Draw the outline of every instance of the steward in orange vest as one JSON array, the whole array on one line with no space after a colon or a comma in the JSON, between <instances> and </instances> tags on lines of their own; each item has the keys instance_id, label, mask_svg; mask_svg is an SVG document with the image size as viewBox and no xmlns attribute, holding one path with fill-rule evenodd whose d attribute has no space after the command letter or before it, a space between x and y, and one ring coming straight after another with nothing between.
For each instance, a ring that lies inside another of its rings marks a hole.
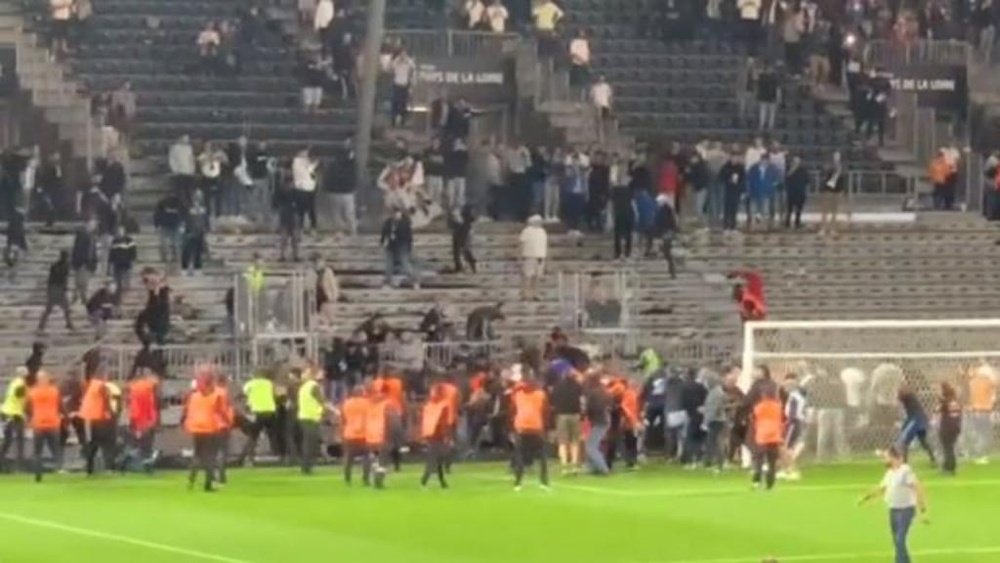
<instances>
[{"instance_id":1,"label":"steward in orange vest","mask_svg":"<svg viewBox=\"0 0 1000 563\"><path fill-rule=\"evenodd\" d=\"M783 442L784 432L783 407L776 388L767 390L752 410L754 439L754 463L753 482L755 487L760 487L764 465L767 465L765 482L767 489L773 488L781 446Z\"/></svg>"},{"instance_id":2,"label":"steward in orange vest","mask_svg":"<svg viewBox=\"0 0 1000 563\"><path fill-rule=\"evenodd\" d=\"M218 480L220 484L227 484L227 467L231 446L231 432L235 424L236 414L230 397L228 376L220 372L215 375L214 391L218 396L221 407L217 433L218 469Z\"/></svg>"},{"instance_id":3,"label":"steward in orange vest","mask_svg":"<svg viewBox=\"0 0 1000 563\"><path fill-rule=\"evenodd\" d=\"M548 489L548 476L545 446L545 421L547 420L548 400L547 394L542 390L532 376L526 376L522 384L516 386L511 396L511 401L513 412L515 490L520 490L525 467L537 460L539 464L540 480L542 488Z\"/></svg>"},{"instance_id":4,"label":"steward in orange vest","mask_svg":"<svg viewBox=\"0 0 1000 563\"><path fill-rule=\"evenodd\" d=\"M204 492L214 492L214 470L218 455L218 437L227 415L225 406L220 395L216 390L211 374L203 373L198 376L195 387L187 396L182 417L183 426L192 438L194 452L189 475L189 489L194 487L199 469L205 472Z\"/></svg>"},{"instance_id":5,"label":"steward in orange vest","mask_svg":"<svg viewBox=\"0 0 1000 563\"><path fill-rule=\"evenodd\" d=\"M445 466L449 457L453 422L454 397L450 395L444 384L433 385L427 401L422 408L420 430L421 428L421 438L426 444L426 461L425 470L421 480L421 486L425 488L432 474L437 473L441 488L447 488L445 477Z\"/></svg>"},{"instance_id":6,"label":"steward in orange vest","mask_svg":"<svg viewBox=\"0 0 1000 563\"><path fill-rule=\"evenodd\" d=\"M349 397L343 401L340 409L341 421L342 443L344 462L344 477L346 484L350 485L352 481L352 471L356 456L368 457L368 449L366 443L366 422L371 401L365 395L363 386L359 385L353 388Z\"/></svg>"},{"instance_id":7,"label":"steward in orange vest","mask_svg":"<svg viewBox=\"0 0 1000 563\"><path fill-rule=\"evenodd\" d=\"M34 468L35 482L42 482L43 469L41 457L43 449L47 447L54 460L57 469L62 469L61 429L62 422L61 401L60 391L57 386L53 384L49 374L41 370L37 374L37 381L27 392L27 413L30 426L33 432Z\"/></svg>"},{"instance_id":8,"label":"steward in orange vest","mask_svg":"<svg viewBox=\"0 0 1000 563\"><path fill-rule=\"evenodd\" d=\"M386 461L388 450L391 444L388 436L390 412L392 408L389 398L380 387L373 385L369 395L369 402L365 418L365 441L368 454L365 459L364 470L364 485L369 486L372 482L373 476L375 488L383 488L387 470Z\"/></svg>"},{"instance_id":9,"label":"steward in orange vest","mask_svg":"<svg viewBox=\"0 0 1000 563\"><path fill-rule=\"evenodd\" d=\"M111 394L104 376L96 373L85 377L84 387L79 414L85 425L88 439L84 449L87 475L92 475L95 470L96 454L100 449L105 468L112 467L115 457L115 445L116 441L114 413Z\"/></svg>"}]
</instances>

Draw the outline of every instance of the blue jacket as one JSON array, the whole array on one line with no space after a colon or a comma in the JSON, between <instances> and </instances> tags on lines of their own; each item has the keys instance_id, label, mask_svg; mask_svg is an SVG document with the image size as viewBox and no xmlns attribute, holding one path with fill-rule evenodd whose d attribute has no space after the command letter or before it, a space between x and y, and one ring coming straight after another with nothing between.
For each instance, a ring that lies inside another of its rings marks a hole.
<instances>
[{"instance_id":1,"label":"blue jacket","mask_svg":"<svg viewBox=\"0 0 1000 563\"><path fill-rule=\"evenodd\" d=\"M752 166L748 172L746 179L749 197L752 199L759 199L773 197L781 180L779 171L775 166L769 163L759 162Z\"/></svg>"},{"instance_id":2,"label":"blue jacket","mask_svg":"<svg viewBox=\"0 0 1000 563\"><path fill-rule=\"evenodd\" d=\"M645 190L637 190L634 199L637 212L637 223L636 227L638 231L645 232L651 229L654 223L657 211L657 205L651 194Z\"/></svg>"}]
</instances>

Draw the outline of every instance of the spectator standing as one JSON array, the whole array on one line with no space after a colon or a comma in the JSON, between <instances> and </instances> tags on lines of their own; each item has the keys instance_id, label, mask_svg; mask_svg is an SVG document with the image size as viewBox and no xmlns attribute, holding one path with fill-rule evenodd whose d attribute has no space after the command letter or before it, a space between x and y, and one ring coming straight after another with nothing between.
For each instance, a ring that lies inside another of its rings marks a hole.
<instances>
[{"instance_id":1,"label":"spectator standing","mask_svg":"<svg viewBox=\"0 0 1000 563\"><path fill-rule=\"evenodd\" d=\"M487 28L486 13L486 6L483 0L466 0L464 7L464 11L466 18L468 30L481 31Z\"/></svg>"},{"instance_id":2,"label":"spectator standing","mask_svg":"<svg viewBox=\"0 0 1000 563\"><path fill-rule=\"evenodd\" d=\"M793 3L789 7L785 13L781 29L784 46L785 66L787 70L794 78L800 74L802 67L802 49L803 37L806 31L805 11L799 6Z\"/></svg>"},{"instance_id":3,"label":"spectator standing","mask_svg":"<svg viewBox=\"0 0 1000 563\"><path fill-rule=\"evenodd\" d=\"M383 224L380 242L385 254L385 267L384 286L398 287L394 280L394 274L397 266L404 276L411 280L414 289L420 290L419 277L412 264L412 255L413 237L411 224L409 216L404 210L396 208Z\"/></svg>"},{"instance_id":4,"label":"spectator standing","mask_svg":"<svg viewBox=\"0 0 1000 563\"><path fill-rule=\"evenodd\" d=\"M241 134L235 142L229 145L226 152L225 179L223 187L224 198L227 214L237 216L243 213L243 201L248 193L253 190L254 182L250 174L251 155L247 137Z\"/></svg>"},{"instance_id":5,"label":"spectator standing","mask_svg":"<svg viewBox=\"0 0 1000 563\"><path fill-rule=\"evenodd\" d=\"M155 228L160 232L160 251L161 261L169 264L175 263L180 259L181 249L181 229L183 222L185 209L182 200L175 194L168 194L159 201L153 217Z\"/></svg>"},{"instance_id":6,"label":"spectator standing","mask_svg":"<svg viewBox=\"0 0 1000 563\"><path fill-rule=\"evenodd\" d=\"M345 142L342 149L327 167L324 176L324 185L331 198L333 227L336 233L342 231L352 236L356 235L358 226L356 203L356 193L357 185L355 159L355 151L349 137Z\"/></svg>"},{"instance_id":7,"label":"spectator standing","mask_svg":"<svg viewBox=\"0 0 1000 563\"><path fill-rule=\"evenodd\" d=\"M791 228L793 216L795 229L800 229L802 225L801 217L807 197L808 188L811 182L809 171L803 166L801 157L795 155L791 161L791 165L785 178L786 206L784 217L784 225L786 229Z\"/></svg>"},{"instance_id":8,"label":"spectator standing","mask_svg":"<svg viewBox=\"0 0 1000 563\"><path fill-rule=\"evenodd\" d=\"M117 89L111 94L110 123L118 132L126 144L131 137L132 127L137 111L137 98L130 81L126 81Z\"/></svg>"},{"instance_id":9,"label":"spectator standing","mask_svg":"<svg viewBox=\"0 0 1000 563\"><path fill-rule=\"evenodd\" d=\"M824 172L822 183L820 187L821 207L821 219L820 234L833 233L836 229L838 211L845 198L847 179L843 166L840 151L834 151L831 162Z\"/></svg>"},{"instance_id":10,"label":"spectator standing","mask_svg":"<svg viewBox=\"0 0 1000 563\"><path fill-rule=\"evenodd\" d=\"M223 204L221 178L226 159L225 153L217 148L210 142L206 142L198 158L199 169L201 177L201 187L209 213L216 217L221 217Z\"/></svg>"},{"instance_id":11,"label":"spectator standing","mask_svg":"<svg viewBox=\"0 0 1000 563\"><path fill-rule=\"evenodd\" d=\"M507 22L509 18L509 12L500 0L493 0L491 4L486 8L485 15L490 31L501 34L506 32Z\"/></svg>"},{"instance_id":12,"label":"spectator standing","mask_svg":"<svg viewBox=\"0 0 1000 563\"><path fill-rule=\"evenodd\" d=\"M308 217L311 229L315 231L317 227L316 210L316 197L317 179L316 175L319 162L312 157L310 148L306 147L297 153L292 162L293 194L297 201L299 216L298 223L305 229L305 218Z\"/></svg>"},{"instance_id":13,"label":"spectator standing","mask_svg":"<svg viewBox=\"0 0 1000 563\"><path fill-rule=\"evenodd\" d=\"M757 76L756 85L756 100L758 107L758 130L763 131L773 131L775 126L775 122L778 104L781 102L781 92L778 77L772 67L765 67L763 71Z\"/></svg>"},{"instance_id":14,"label":"spectator standing","mask_svg":"<svg viewBox=\"0 0 1000 563\"><path fill-rule=\"evenodd\" d=\"M740 28L742 37L747 46L749 55L752 57L756 56L760 40L761 30L761 8L762 4L761 0L737 0L736 4L740 15Z\"/></svg>"},{"instance_id":15,"label":"spectator standing","mask_svg":"<svg viewBox=\"0 0 1000 563\"><path fill-rule=\"evenodd\" d=\"M116 303L120 305L122 296L131 289L131 279L132 271L137 255L137 250L135 242L127 233L123 225L118 225L115 236L112 240L108 257L108 266L115 284L116 294Z\"/></svg>"},{"instance_id":16,"label":"spectator standing","mask_svg":"<svg viewBox=\"0 0 1000 563\"><path fill-rule=\"evenodd\" d=\"M989 463L988 452L992 443L993 433L992 418L996 404L997 392L997 374L991 365L983 361L969 371L968 392L968 400L966 418L968 453L974 464L985 465Z\"/></svg>"},{"instance_id":17,"label":"spectator standing","mask_svg":"<svg viewBox=\"0 0 1000 563\"><path fill-rule=\"evenodd\" d=\"M655 222L657 210L657 204L651 193L647 190L633 188L629 188L632 194L632 199L636 215L636 220L635 229L643 237L644 243L644 251L643 256L646 258L651 258L653 254L652 250L655 236Z\"/></svg>"},{"instance_id":18,"label":"spectator standing","mask_svg":"<svg viewBox=\"0 0 1000 563\"><path fill-rule=\"evenodd\" d=\"M280 260L285 262L287 249L291 245L293 261L299 261L299 244L301 239L302 225L302 212L300 208L300 199L296 194L296 189L289 187L279 189L275 193L275 203L278 213L278 225L280 237Z\"/></svg>"},{"instance_id":19,"label":"spectator standing","mask_svg":"<svg viewBox=\"0 0 1000 563\"><path fill-rule=\"evenodd\" d=\"M662 254L667 263L669 272L671 279L675 279L675 265L672 250L673 242L678 230L678 224L676 214L667 197L662 194L656 197L657 209L653 230L656 237L660 239Z\"/></svg>"},{"instance_id":20,"label":"spectator standing","mask_svg":"<svg viewBox=\"0 0 1000 563\"><path fill-rule=\"evenodd\" d=\"M544 220L544 201L549 165L549 155L546 147L532 147L530 150L530 165L528 171L529 184L531 189L530 210L531 214L543 214Z\"/></svg>"},{"instance_id":21,"label":"spectator standing","mask_svg":"<svg viewBox=\"0 0 1000 563\"><path fill-rule=\"evenodd\" d=\"M410 92L416 69L415 61L410 57L405 49L401 49L399 53L392 59L391 67L392 81L391 104L391 122L393 126L400 127L405 126L408 118Z\"/></svg>"},{"instance_id":22,"label":"spectator standing","mask_svg":"<svg viewBox=\"0 0 1000 563\"><path fill-rule=\"evenodd\" d=\"M874 68L869 71L868 81L865 118L866 124L865 136L870 139L877 131L879 148L884 146L884 139L889 110L889 96L891 89L890 82Z\"/></svg>"},{"instance_id":23,"label":"spectator standing","mask_svg":"<svg viewBox=\"0 0 1000 563\"><path fill-rule=\"evenodd\" d=\"M469 166L469 155L466 141L461 137L456 137L451 142L451 146L444 153L444 160L445 204L446 209L452 211L462 208L466 203L467 178Z\"/></svg>"},{"instance_id":24,"label":"spectator standing","mask_svg":"<svg viewBox=\"0 0 1000 563\"><path fill-rule=\"evenodd\" d=\"M452 251L455 273L463 272L463 261L468 265L471 272L476 273L477 262L471 250L471 234L474 221L471 206L465 204L461 207L454 207L449 215L449 225L452 235Z\"/></svg>"},{"instance_id":25,"label":"spectator standing","mask_svg":"<svg viewBox=\"0 0 1000 563\"><path fill-rule=\"evenodd\" d=\"M587 204L585 216L585 222L588 228L594 232L601 233L605 231L607 207L610 195L611 185L611 165L606 154L600 150L593 155L588 180L588 187Z\"/></svg>"},{"instance_id":26,"label":"spectator standing","mask_svg":"<svg viewBox=\"0 0 1000 563\"><path fill-rule=\"evenodd\" d=\"M582 432L581 425L584 390L579 380L579 374L574 370L570 369L560 377L553 387L550 398L555 420L555 426L559 458L563 475L578 473L580 462L580 446L582 438Z\"/></svg>"},{"instance_id":27,"label":"spectator standing","mask_svg":"<svg viewBox=\"0 0 1000 563\"><path fill-rule=\"evenodd\" d=\"M199 34L196 41L199 53L201 71L207 73L212 74L218 71L220 66L220 62L219 51L222 39L217 22L208 22L205 27Z\"/></svg>"},{"instance_id":28,"label":"spectator standing","mask_svg":"<svg viewBox=\"0 0 1000 563\"><path fill-rule=\"evenodd\" d=\"M96 224L93 220L88 222L77 230L73 242L70 260L74 276L74 290L71 300L71 304L79 300L82 304L86 303L89 297L89 283L91 278L96 271L98 260Z\"/></svg>"},{"instance_id":29,"label":"spectator standing","mask_svg":"<svg viewBox=\"0 0 1000 563\"><path fill-rule=\"evenodd\" d=\"M95 340L100 341L106 333L107 321L111 319L115 303L114 295L107 281L103 281L95 292L84 303L90 323L95 332Z\"/></svg>"},{"instance_id":30,"label":"spectator standing","mask_svg":"<svg viewBox=\"0 0 1000 563\"><path fill-rule=\"evenodd\" d=\"M557 52L558 40L556 32L558 24L564 15L563 11L553 0L542 0L540 3L536 4L532 11L534 27L539 39L539 54L544 57L551 57L555 56Z\"/></svg>"},{"instance_id":31,"label":"spectator standing","mask_svg":"<svg viewBox=\"0 0 1000 563\"><path fill-rule=\"evenodd\" d=\"M304 111L308 114L315 114L321 109L323 98L323 87L327 79L321 53L304 54L300 72L302 84L302 102Z\"/></svg>"},{"instance_id":32,"label":"spectator standing","mask_svg":"<svg viewBox=\"0 0 1000 563\"><path fill-rule=\"evenodd\" d=\"M136 321L136 328L141 342L151 342L160 345L164 345L171 326L170 314L171 310L170 296L171 291L162 275L154 269L150 268L143 271L143 279L148 292L147 302L144 308L140 313Z\"/></svg>"},{"instance_id":33,"label":"spectator standing","mask_svg":"<svg viewBox=\"0 0 1000 563\"><path fill-rule=\"evenodd\" d=\"M171 184L182 196L186 201L190 199L195 186L196 163L193 148L188 135L182 135L170 148L168 156L168 164L171 175Z\"/></svg>"},{"instance_id":34,"label":"spectator standing","mask_svg":"<svg viewBox=\"0 0 1000 563\"><path fill-rule=\"evenodd\" d=\"M702 430L705 434L704 463L706 467L711 468L714 473L719 474L723 469L725 457L722 442L728 420L726 409L727 396L721 379L716 373L707 373L704 379L707 391L702 412L703 418L703 425Z\"/></svg>"},{"instance_id":35,"label":"spectator standing","mask_svg":"<svg viewBox=\"0 0 1000 563\"><path fill-rule=\"evenodd\" d=\"M40 165L35 176L35 187L31 199L31 207L35 209L35 214L45 222L46 226L51 226L55 220L56 202L60 200L65 189L64 171L61 161L61 155L57 152L53 152L48 157L45 162Z\"/></svg>"},{"instance_id":36,"label":"spectator standing","mask_svg":"<svg viewBox=\"0 0 1000 563\"><path fill-rule=\"evenodd\" d=\"M723 188L723 230L727 233L735 232L737 225L737 218L739 207L745 188L745 180L746 170L743 164L739 162L739 157L733 152L719 171L719 180Z\"/></svg>"},{"instance_id":37,"label":"spectator standing","mask_svg":"<svg viewBox=\"0 0 1000 563\"><path fill-rule=\"evenodd\" d=\"M503 167L500 158L488 140L483 140L479 156L482 168L482 174L485 180L488 197L488 213L493 221L498 221L502 216L506 206L504 190L503 173Z\"/></svg>"},{"instance_id":38,"label":"spectator standing","mask_svg":"<svg viewBox=\"0 0 1000 563\"><path fill-rule=\"evenodd\" d=\"M611 86L607 81L604 75L600 75L597 80L592 86L590 92L590 99L595 109L597 137L600 142L604 142L608 134L607 129L612 113L613 90Z\"/></svg>"},{"instance_id":39,"label":"spectator standing","mask_svg":"<svg viewBox=\"0 0 1000 563\"><path fill-rule=\"evenodd\" d=\"M335 320L335 308L340 299L340 284L333 269L320 254L314 254L313 259L313 270L315 277L316 311L327 326L332 326Z\"/></svg>"},{"instance_id":40,"label":"spectator standing","mask_svg":"<svg viewBox=\"0 0 1000 563\"><path fill-rule=\"evenodd\" d=\"M570 42L569 49L570 61L571 65L569 78L571 87L575 88L580 93L580 100L585 100L588 95L588 88L591 82L590 77L591 49L586 30L582 28L578 32L577 36Z\"/></svg>"},{"instance_id":41,"label":"spectator standing","mask_svg":"<svg viewBox=\"0 0 1000 563\"><path fill-rule=\"evenodd\" d=\"M562 148L556 147L549 155L547 164L546 177L543 199L543 218L548 222L557 222L560 215L560 193L566 177L566 156Z\"/></svg>"},{"instance_id":42,"label":"spectator standing","mask_svg":"<svg viewBox=\"0 0 1000 563\"><path fill-rule=\"evenodd\" d=\"M190 276L202 269L202 259L206 249L206 235L209 229L209 218L207 210L204 205L202 196L199 192L194 198L192 204L188 210L185 217L184 239L182 251L182 267Z\"/></svg>"},{"instance_id":43,"label":"spectator standing","mask_svg":"<svg viewBox=\"0 0 1000 563\"><path fill-rule=\"evenodd\" d=\"M70 312L69 301L67 295L70 271L70 257L68 251L62 250L57 260L50 267L46 287L46 304L38 325L37 332L43 335L50 314L53 308L57 306L63 310L67 330L74 330Z\"/></svg>"},{"instance_id":44,"label":"spectator standing","mask_svg":"<svg viewBox=\"0 0 1000 563\"><path fill-rule=\"evenodd\" d=\"M709 175L708 168L701 154L696 150L691 153L685 166L683 175L688 187L694 191L695 211L697 216L701 218L707 227L710 218L708 205L709 197Z\"/></svg>"},{"instance_id":45,"label":"spectator standing","mask_svg":"<svg viewBox=\"0 0 1000 563\"><path fill-rule=\"evenodd\" d=\"M248 191L248 199L247 212L251 219L263 224L270 224L270 202L272 191L272 179L274 174L275 162L269 153L267 144L261 140L255 147L248 149L245 156L247 163L251 184Z\"/></svg>"},{"instance_id":46,"label":"spectator standing","mask_svg":"<svg viewBox=\"0 0 1000 563\"><path fill-rule=\"evenodd\" d=\"M52 27L52 36L51 55L52 59L61 58L69 52L69 42L70 26L73 13L74 0L49 0L49 10Z\"/></svg>"},{"instance_id":47,"label":"spectator standing","mask_svg":"<svg viewBox=\"0 0 1000 563\"><path fill-rule=\"evenodd\" d=\"M610 410L612 406L612 400L608 392L597 377L591 377L587 382L584 393L584 414L590 428L585 443L585 455L590 472L596 475L607 475L610 471L600 445L610 427Z\"/></svg>"},{"instance_id":48,"label":"spectator standing","mask_svg":"<svg viewBox=\"0 0 1000 563\"><path fill-rule=\"evenodd\" d=\"M442 204L444 193L444 164L445 156L440 137L435 137L431 139L430 146L425 150L422 156L422 160L428 193L428 196L433 203Z\"/></svg>"},{"instance_id":49,"label":"spectator standing","mask_svg":"<svg viewBox=\"0 0 1000 563\"><path fill-rule=\"evenodd\" d=\"M547 234L542 224L542 218L538 215L533 215L528 219L527 226L522 230L519 238L522 264L522 298L526 300L538 300L537 286L539 279L543 276L548 250L548 243Z\"/></svg>"},{"instance_id":50,"label":"spectator standing","mask_svg":"<svg viewBox=\"0 0 1000 563\"><path fill-rule=\"evenodd\" d=\"M587 185L591 162L590 158L577 148L566 157L564 186L560 199L563 205L564 220L571 236L579 238L582 234L580 230L584 219L586 209Z\"/></svg>"},{"instance_id":51,"label":"spectator standing","mask_svg":"<svg viewBox=\"0 0 1000 563\"><path fill-rule=\"evenodd\" d=\"M954 171L952 164L944 148L941 148L929 164L928 171L929 176L933 185L933 206L935 210L951 210L954 204L955 194Z\"/></svg>"},{"instance_id":52,"label":"spectator standing","mask_svg":"<svg viewBox=\"0 0 1000 563\"><path fill-rule=\"evenodd\" d=\"M775 199L780 178L779 170L771 163L770 154L764 153L758 162L751 167L747 175L747 191L749 199L749 213L747 219L747 226L748 230L752 229L755 220L762 220L766 216L768 229L772 229L775 216Z\"/></svg>"},{"instance_id":53,"label":"spectator standing","mask_svg":"<svg viewBox=\"0 0 1000 563\"><path fill-rule=\"evenodd\" d=\"M505 162L508 173L508 193L507 202L509 206L508 211L515 220L522 221L528 217L530 213L531 188L528 175L528 170L531 164L530 151L522 141L511 145L505 153Z\"/></svg>"},{"instance_id":54,"label":"spectator standing","mask_svg":"<svg viewBox=\"0 0 1000 563\"><path fill-rule=\"evenodd\" d=\"M321 42L323 46L330 45L332 25L335 15L335 7L332 0L319 0L316 5L316 8L313 15L313 29L319 36Z\"/></svg>"},{"instance_id":55,"label":"spectator standing","mask_svg":"<svg viewBox=\"0 0 1000 563\"><path fill-rule=\"evenodd\" d=\"M815 409L817 426L816 449L816 460L835 458L839 458L847 454L846 416L847 402L846 386L840 377L821 371L810 383L807 390L810 405Z\"/></svg>"}]
</instances>

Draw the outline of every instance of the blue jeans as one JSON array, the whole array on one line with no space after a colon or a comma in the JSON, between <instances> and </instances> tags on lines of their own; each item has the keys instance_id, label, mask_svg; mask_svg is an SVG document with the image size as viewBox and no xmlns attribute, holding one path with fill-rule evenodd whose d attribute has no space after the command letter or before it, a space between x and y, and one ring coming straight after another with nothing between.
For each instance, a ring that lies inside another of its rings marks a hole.
<instances>
[{"instance_id":1,"label":"blue jeans","mask_svg":"<svg viewBox=\"0 0 1000 563\"><path fill-rule=\"evenodd\" d=\"M394 274L397 266L402 275L409 279L414 285L420 282L415 273L411 259L411 254L409 250L394 250L385 249L384 254L385 262L384 283L388 285L394 285Z\"/></svg>"},{"instance_id":2,"label":"blue jeans","mask_svg":"<svg viewBox=\"0 0 1000 563\"><path fill-rule=\"evenodd\" d=\"M908 551L907 544L907 540L908 534L915 516L915 507L909 507L907 508L896 508L890 509L890 527L894 546L895 556L894 563L910 563L911 561Z\"/></svg>"},{"instance_id":3,"label":"blue jeans","mask_svg":"<svg viewBox=\"0 0 1000 563\"><path fill-rule=\"evenodd\" d=\"M181 248L183 235L180 229L172 229L160 228L160 254L162 262L175 263L180 261Z\"/></svg>"},{"instance_id":4,"label":"blue jeans","mask_svg":"<svg viewBox=\"0 0 1000 563\"><path fill-rule=\"evenodd\" d=\"M599 474L609 474L609 469L604 456L600 449L600 445L604 437L607 433L610 426L606 423L592 425L585 444L585 453L588 465L593 472Z\"/></svg>"},{"instance_id":5,"label":"blue jeans","mask_svg":"<svg viewBox=\"0 0 1000 563\"><path fill-rule=\"evenodd\" d=\"M531 213L534 214L544 214L544 206L546 183L544 180L540 181L537 180L532 182L532 190Z\"/></svg>"}]
</instances>

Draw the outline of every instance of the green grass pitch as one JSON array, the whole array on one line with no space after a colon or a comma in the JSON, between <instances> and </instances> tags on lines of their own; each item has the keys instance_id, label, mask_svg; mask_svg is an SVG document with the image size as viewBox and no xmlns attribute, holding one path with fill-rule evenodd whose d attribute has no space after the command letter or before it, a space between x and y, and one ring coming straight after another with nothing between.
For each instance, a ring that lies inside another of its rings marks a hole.
<instances>
[{"instance_id":1,"label":"green grass pitch","mask_svg":"<svg viewBox=\"0 0 1000 563\"><path fill-rule=\"evenodd\" d=\"M455 465L449 491L418 488L419 467L413 463L390 477L385 491L343 485L337 467L323 467L311 478L300 476L295 468L232 470L229 486L216 495L188 491L182 472L121 476L54 475L38 486L25 474L0 477L0 563L188 563L277 563L311 561L382 563L561 563L755 563L772 554L781 562L891 562L886 511L878 501L859 509L856 498L880 479L884 468L876 461L806 469L803 482L779 484L773 492L752 492L742 470L718 476L652 464L640 471L606 478L555 478L552 492L541 491L532 472L523 491L515 493L504 467L495 463ZM930 524L916 524L910 542L915 562L993 563L1000 560L1000 470L994 467L964 467L957 478L943 478L918 461L914 465L929 491Z\"/></svg>"}]
</instances>

